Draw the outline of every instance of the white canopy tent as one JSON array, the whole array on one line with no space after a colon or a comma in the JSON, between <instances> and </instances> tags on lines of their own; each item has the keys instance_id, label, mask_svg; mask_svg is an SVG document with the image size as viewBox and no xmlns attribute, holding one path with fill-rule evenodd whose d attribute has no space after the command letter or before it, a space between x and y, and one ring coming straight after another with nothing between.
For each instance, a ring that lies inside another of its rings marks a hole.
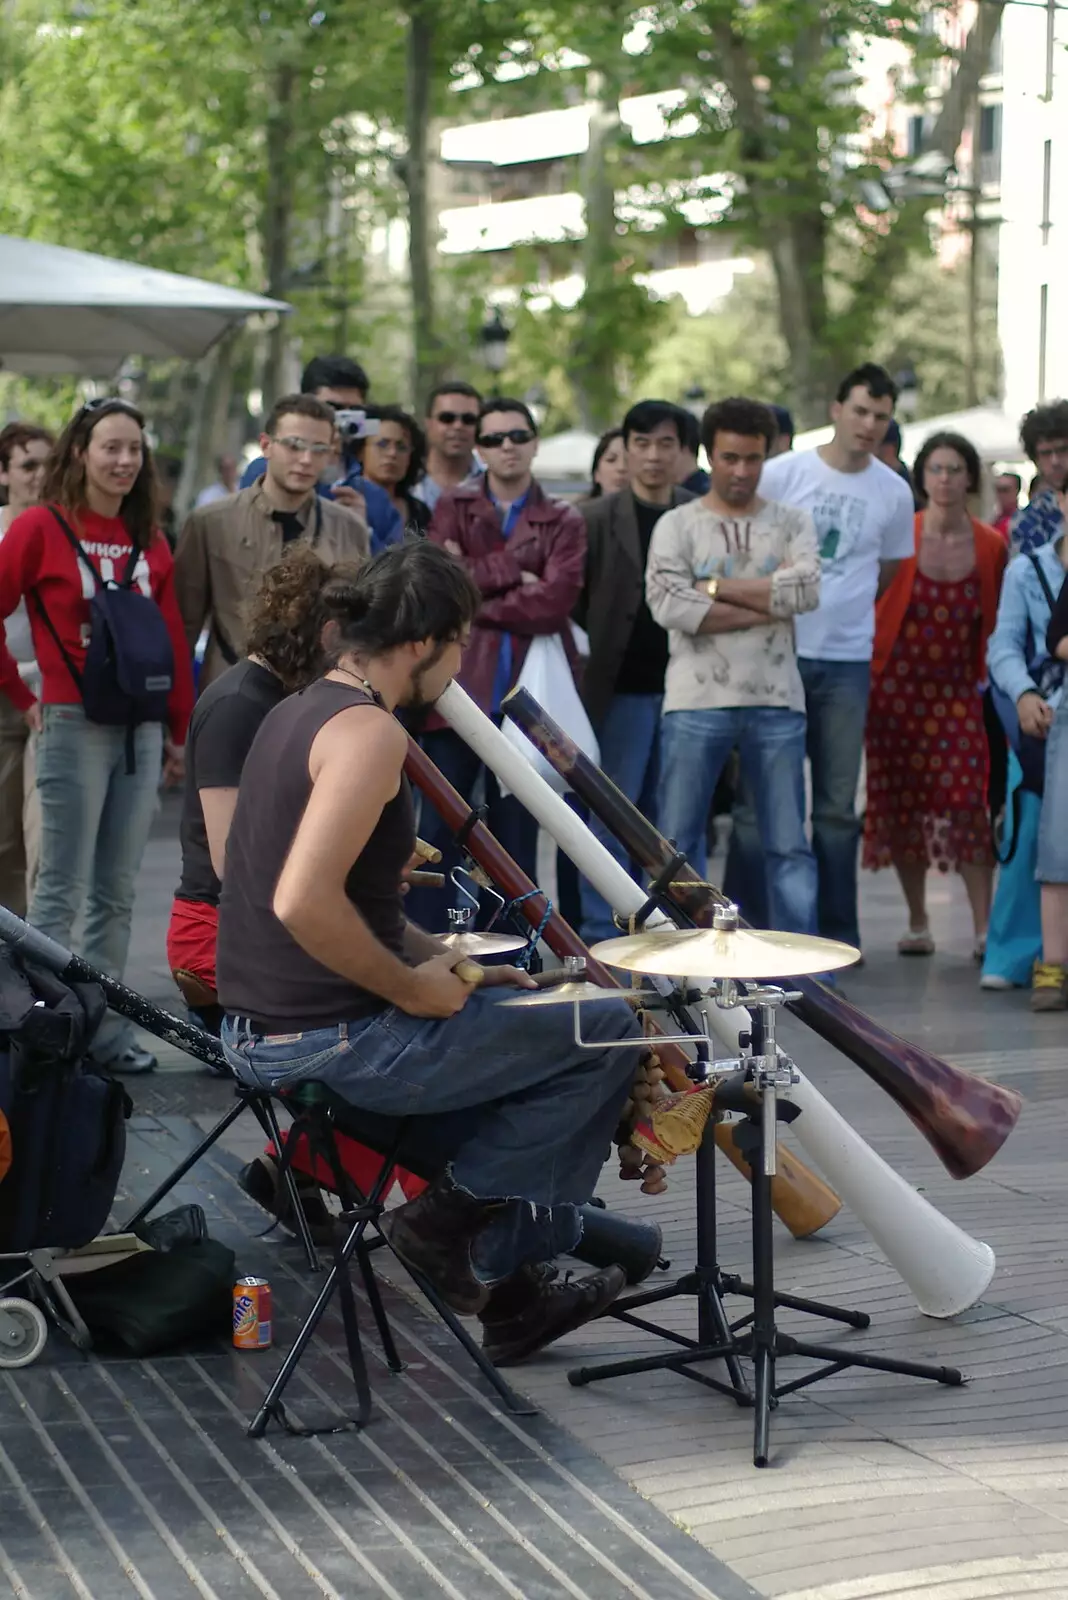
<instances>
[{"instance_id":1,"label":"white canopy tent","mask_svg":"<svg viewBox=\"0 0 1068 1600\"><path fill-rule=\"evenodd\" d=\"M561 492L579 492L589 487L593 455L599 436L581 429L570 429L542 439L534 465L534 472L547 488Z\"/></svg>"},{"instance_id":2,"label":"white canopy tent","mask_svg":"<svg viewBox=\"0 0 1068 1600\"><path fill-rule=\"evenodd\" d=\"M0 368L29 375L78 374L85 376L107 376L128 356L200 359L232 324L255 314L289 312L288 304L207 281L36 241L0 235Z\"/></svg>"},{"instance_id":3,"label":"white canopy tent","mask_svg":"<svg viewBox=\"0 0 1068 1600\"><path fill-rule=\"evenodd\" d=\"M1011 417L998 406L985 405L905 424L902 428L902 459L910 464L926 439L936 431L953 431L961 434L972 443L985 463L1003 462L1007 464L1017 463L1024 458L1019 439L1019 419ZM798 451L812 449L828 442L833 431L830 425L796 435L793 448Z\"/></svg>"}]
</instances>

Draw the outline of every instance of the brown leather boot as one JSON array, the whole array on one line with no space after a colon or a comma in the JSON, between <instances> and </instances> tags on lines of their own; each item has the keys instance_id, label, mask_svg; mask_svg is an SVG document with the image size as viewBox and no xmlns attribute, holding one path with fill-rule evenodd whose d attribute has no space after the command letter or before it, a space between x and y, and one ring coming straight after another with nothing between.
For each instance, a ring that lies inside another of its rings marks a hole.
<instances>
[{"instance_id":1,"label":"brown leather boot","mask_svg":"<svg viewBox=\"0 0 1068 1600\"><path fill-rule=\"evenodd\" d=\"M494 1287L484 1310L478 1313L483 1326L482 1350L496 1366L518 1363L567 1333L605 1313L627 1283L624 1269L616 1264L580 1278L568 1273L561 1277L551 1264L523 1267L506 1281Z\"/></svg>"},{"instance_id":2,"label":"brown leather boot","mask_svg":"<svg viewBox=\"0 0 1068 1600\"><path fill-rule=\"evenodd\" d=\"M500 1203L478 1199L457 1188L449 1178L439 1178L416 1198L382 1216L380 1227L392 1250L405 1265L426 1276L448 1306L462 1315L473 1315L481 1311L490 1298L490 1289L473 1274L470 1244Z\"/></svg>"}]
</instances>

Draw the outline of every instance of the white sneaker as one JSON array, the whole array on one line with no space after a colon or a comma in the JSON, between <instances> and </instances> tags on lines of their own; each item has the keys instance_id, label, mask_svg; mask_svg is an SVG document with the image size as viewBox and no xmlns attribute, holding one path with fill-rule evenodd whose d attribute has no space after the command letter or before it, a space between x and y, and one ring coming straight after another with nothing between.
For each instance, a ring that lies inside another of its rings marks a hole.
<instances>
[{"instance_id":1,"label":"white sneaker","mask_svg":"<svg viewBox=\"0 0 1068 1600\"><path fill-rule=\"evenodd\" d=\"M1012 990L1015 986L1010 980L997 973L986 973L981 976L979 986L982 990L993 991L1005 991Z\"/></svg>"}]
</instances>

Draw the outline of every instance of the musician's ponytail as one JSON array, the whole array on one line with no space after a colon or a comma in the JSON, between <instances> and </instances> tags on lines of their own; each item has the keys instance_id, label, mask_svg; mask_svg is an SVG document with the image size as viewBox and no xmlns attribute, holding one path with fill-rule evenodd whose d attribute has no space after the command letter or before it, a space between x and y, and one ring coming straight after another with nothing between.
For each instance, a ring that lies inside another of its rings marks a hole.
<instances>
[{"instance_id":1,"label":"musician's ponytail","mask_svg":"<svg viewBox=\"0 0 1068 1600\"><path fill-rule=\"evenodd\" d=\"M440 644L456 639L473 620L480 604L480 593L461 565L443 550L425 539L389 548L361 570L357 578L328 582L322 603L337 626L331 630L331 644L335 657L352 650L371 656L384 654L402 645L429 639Z\"/></svg>"}]
</instances>

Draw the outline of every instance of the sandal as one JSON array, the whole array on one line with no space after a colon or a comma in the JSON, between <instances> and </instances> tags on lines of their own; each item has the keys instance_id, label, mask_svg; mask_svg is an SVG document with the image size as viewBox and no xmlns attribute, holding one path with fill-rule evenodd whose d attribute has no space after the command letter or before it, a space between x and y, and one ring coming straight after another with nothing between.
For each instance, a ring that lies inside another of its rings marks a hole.
<instances>
[{"instance_id":1,"label":"sandal","mask_svg":"<svg viewBox=\"0 0 1068 1600\"><path fill-rule=\"evenodd\" d=\"M907 934L898 941L897 950L900 955L911 956L932 956L935 951L935 944L928 927L918 930L910 929Z\"/></svg>"}]
</instances>

